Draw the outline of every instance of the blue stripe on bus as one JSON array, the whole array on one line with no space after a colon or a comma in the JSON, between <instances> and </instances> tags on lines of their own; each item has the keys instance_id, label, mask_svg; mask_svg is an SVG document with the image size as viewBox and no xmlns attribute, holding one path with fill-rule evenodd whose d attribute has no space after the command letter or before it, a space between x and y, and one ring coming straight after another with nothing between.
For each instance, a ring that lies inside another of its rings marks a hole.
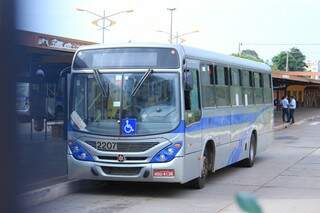
<instances>
[{"instance_id":1,"label":"blue stripe on bus","mask_svg":"<svg viewBox=\"0 0 320 213\"><path fill-rule=\"evenodd\" d=\"M235 147L230 154L228 160L227 164L230 165L239 161L242 153L244 149L243 150L243 145L248 141L251 136L251 129L249 132L248 128L246 131L242 132L239 138L238 144Z\"/></svg>"},{"instance_id":2,"label":"blue stripe on bus","mask_svg":"<svg viewBox=\"0 0 320 213\"><path fill-rule=\"evenodd\" d=\"M178 127L171 133L184 133L184 131L188 132L192 132L202 130L200 129L218 128L227 126L232 125L234 125L246 123L254 123L261 114L267 110L270 109L270 106L267 106L257 112L251 113L246 113L230 115L221 116L207 117L202 118L199 122L192 124L184 129L185 124L184 121L181 121Z\"/></svg>"}]
</instances>

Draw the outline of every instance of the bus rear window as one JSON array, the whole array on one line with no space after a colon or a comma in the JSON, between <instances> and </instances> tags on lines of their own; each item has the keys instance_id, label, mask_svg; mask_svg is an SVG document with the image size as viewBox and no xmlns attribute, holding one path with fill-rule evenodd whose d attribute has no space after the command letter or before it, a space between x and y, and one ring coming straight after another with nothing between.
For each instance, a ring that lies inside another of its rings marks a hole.
<instances>
[{"instance_id":1,"label":"bus rear window","mask_svg":"<svg viewBox=\"0 0 320 213\"><path fill-rule=\"evenodd\" d=\"M103 49L97 49L85 50L79 51L74 60L73 69L92 69L96 68L100 69L109 68L179 68L179 59L178 54L176 50L172 48L105 48Z\"/></svg>"}]
</instances>

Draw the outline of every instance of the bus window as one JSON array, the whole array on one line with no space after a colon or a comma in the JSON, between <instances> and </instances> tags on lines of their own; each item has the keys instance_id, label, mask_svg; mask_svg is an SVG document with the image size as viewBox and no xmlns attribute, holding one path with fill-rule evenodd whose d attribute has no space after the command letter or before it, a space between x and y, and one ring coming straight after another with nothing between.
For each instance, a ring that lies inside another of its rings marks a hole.
<instances>
[{"instance_id":1,"label":"bus window","mask_svg":"<svg viewBox=\"0 0 320 213\"><path fill-rule=\"evenodd\" d=\"M253 104L253 90L251 85L253 85L252 75L251 73L253 72L243 70L241 71L242 89L242 100L244 104L244 105L248 105Z\"/></svg>"},{"instance_id":2,"label":"bus window","mask_svg":"<svg viewBox=\"0 0 320 213\"><path fill-rule=\"evenodd\" d=\"M228 76L228 68L226 67L221 66L217 66L217 85L215 86L216 90L216 105L219 106L229 106L230 104L230 92L228 84L229 84Z\"/></svg>"},{"instance_id":3,"label":"bus window","mask_svg":"<svg viewBox=\"0 0 320 213\"><path fill-rule=\"evenodd\" d=\"M240 70L233 68L231 68L231 78L232 86L240 86Z\"/></svg>"},{"instance_id":4,"label":"bus window","mask_svg":"<svg viewBox=\"0 0 320 213\"><path fill-rule=\"evenodd\" d=\"M209 65L209 70L210 84L213 85L214 85L215 80L214 77L216 72L216 68L218 67L211 65Z\"/></svg>"},{"instance_id":5,"label":"bus window","mask_svg":"<svg viewBox=\"0 0 320 213\"><path fill-rule=\"evenodd\" d=\"M262 104L263 102L263 89L261 87L260 73L253 73L254 75L254 100L255 104Z\"/></svg>"},{"instance_id":6,"label":"bus window","mask_svg":"<svg viewBox=\"0 0 320 213\"><path fill-rule=\"evenodd\" d=\"M259 82L260 80L259 84L260 82L260 87L263 88L264 87L263 74L261 73L259 73Z\"/></svg>"},{"instance_id":7,"label":"bus window","mask_svg":"<svg viewBox=\"0 0 320 213\"><path fill-rule=\"evenodd\" d=\"M190 124L194 122L199 121L201 116L200 104L199 87L199 74L197 69L193 68L188 69L192 76L192 86L190 90L185 90L184 93L186 115L185 118L186 124Z\"/></svg>"},{"instance_id":8,"label":"bus window","mask_svg":"<svg viewBox=\"0 0 320 213\"><path fill-rule=\"evenodd\" d=\"M254 73L254 87L256 88L260 88L260 73Z\"/></svg>"},{"instance_id":9,"label":"bus window","mask_svg":"<svg viewBox=\"0 0 320 213\"><path fill-rule=\"evenodd\" d=\"M74 77L74 80L73 88L74 93L73 96L75 97L73 101L74 106L74 110L79 114L79 116L84 118L86 117L85 108L87 102L86 98L87 94L87 87L86 89L87 81L87 77L83 75L78 75Z\"/></svg>"},{"instance_id":10,"label":"bus window","mask_svg":"<svg viewBox=\"0 0 320 213\"><path fill-rule=\"evenodd\" d=\"M216 76L217 74L216 80L216 84L219 85L225 85L225 73L223 67L219 66L217 66L217 71Z\"/></svg>"},{"instance_id":11,"label":"bus window","mask_svg":"<svg viewBox=\"0 0 320 213\"><path fill-rule=\"evenodd\" d=\"M241 69L238 69L239 79L239 86L243 86L242 76L241 73Z\"/></svg>"},{"instance_id":12,"label":"bus window","mask_svg":"<svg viewBox=\"0 0 320 213\"><path fill-rule=\"evenodd\" d=\"M271 74L268 75L269 79L269 88L272 88L272 78Z\"/></svg>"},{"instance_id":13,"label":"bus window","mask_svg":"<svg viewBox=\"0 0 320 213\"><path fill-rule=\"evenodd\" d=\"M249 72L249 77L250 87L254 87L255 86L254 82L255 84L254 79L254 73L250 71Z\"/></svg>"},{"instance_id":14,"label":"bus window","mask_svg":"<svg viewBox=\"0 0 320 213\"><path fill-rule=\"evenodd\" d=\"M264 90L263 88L264 103L271 103L272 101L272 91L270 81L270 75L268 74L263 74L263 86Z\"/></svg>"},{"instance_id":15,"label":"bus window","mask_svg":"<svg viewBox=\"0 0 320 213\"><path fill-rule=\"evenodd\" d=\"M269 75L267 74L263 74L263 87L266 88L271 88L269 80Z\"/></svg>"},{"instance_id":16,"label":"bus window","mask_svg":"<svg viewBox=\"0 0 320 213\"><path fill-rule=\"evenodd\" d=\"M201 84L209 85L210 83L210 75L211 73L209 71L209 65L207 64L201 64L200 67L201 73L200 78L201 76Z\"/></svg>"},{"instance_id":17,"label":"bus window","mask_svg":"<svg viewBox=\"0 0 320 213\"><path fill-rule=\"evenodd\" d=\"M211 64L207 64L203 63L205 64L201 64L201 79L202 99L202 103L204 107L211 107L215 106L215 95L214 78L215 66L214 66Z\"/></svg>"},{"instance_id":18,"label":"bus window","mask_svg":"<svg viewBox=\"0 0 320 213\"><path fill-rule=\"evenodd\" d=\"M245 87L250 87L250 85L249 72L247 71L242 71L241 76L242 82L242 86Z\"/></svg>"},{"instance_id":19,"label":"bus window","mask_svg":"<svg viewBox=\"0 0 320 213\"><path fill-rule=\"evenodd\" d=\"M215 66L211 64L204 63L200 65L201 67L201 83L207 85L214 85L215 83L215 78L216 66Z\"/></svg>"},{"instance_id":20,"label":"bus window","mask_svg":"<svg viewBox=\"0 0 320 213\"><path fill-rule=\"evenodd\" d=\"M224 67L224 71L225 85L227 85L231 84L230 81L229 72L229 68L228 67Z\"/></svg>"},{"instance_id":21,"label":"bus window","mask_svg":"<svg viewBox=\"0 0 320 213\"><path fill-rule=\"evenodd\" d=\"M231 78L232 86L230 87L231 99L231 105L233 105L237 106L242 105L242 90L240 84L240 70L235 68L231 68Z\"/></svg>"}]
</instances>

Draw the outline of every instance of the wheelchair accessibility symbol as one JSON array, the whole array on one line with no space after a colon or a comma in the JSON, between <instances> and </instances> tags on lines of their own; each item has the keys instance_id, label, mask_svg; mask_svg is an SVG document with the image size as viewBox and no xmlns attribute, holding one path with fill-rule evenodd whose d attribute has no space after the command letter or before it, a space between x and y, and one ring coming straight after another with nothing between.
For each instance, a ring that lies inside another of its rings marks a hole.
<instances>
[{"instance_id":1,"label":"wheelchair accessibility symbol","mask_svg":"<svg viewBox=\"0 0 320 213\"><path fill-rule=\"evenodd\" d=\"M121 124L122 123L121 127L122 131L123 134L130 135L135 134L136 130L136 119L122 119L122 120Z\"/></svg>"}]
</instances>

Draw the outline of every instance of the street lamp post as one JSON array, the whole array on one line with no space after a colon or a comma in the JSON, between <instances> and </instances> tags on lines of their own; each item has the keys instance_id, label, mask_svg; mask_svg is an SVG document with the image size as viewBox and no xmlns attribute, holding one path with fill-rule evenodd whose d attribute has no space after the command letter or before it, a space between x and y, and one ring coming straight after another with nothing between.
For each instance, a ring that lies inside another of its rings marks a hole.
<instances>
[{"instance_id":1,"label":"street lamp post","mask_svg":"<svg viewBox=\"0 0 320 213\"><path fill-rule=\"evenodd\" d=\"M197 33L200 31L198 30L193 30L195 31L191 31L186 33L180 34L177 32L176 31L176 36L171 38L173 39L168 41L172 41L170 42L171 44L174 37L176 40L176 44L180 43L179 42L179 39L183 40L182 41L181 43L185 41L182 37L188 35L195 33ZM155 31L158 32L168 34L170 35L170 33L163 31L159 30Z\"/></svg>"},{"instance_id":2,"label":"street lamp post","mask_svg":"<svg viewBox=\"0 0 320 213\"><path fill-rule=\"evenodd\" d=\"M106 11L104 9L103 11L103 15L98 14L94 12L90 11L86 9L77 8L75 9L81 12L86 12L99 18L91 23L97 26L101 28L99 29L102 29L102 43L104 43L105 31L109 27L117 23L109 18L119 14L126 13L130 13L134 11L135 10L127 10L118 12L108 15L106 15ZM100 21L102 21L102 26L99 26L98 23ZM106 21L109 21L110 24L107 26L106 25Z\"/></svg>"},{"instance_id":3,"label":"street lamp post","mask_svg":"<svg viewBox=\"0 0 320 213\"><path fill-rule=\"evenodd\" d=\"M241 51L242 42L239 42L238 47L238 53L240 57Z\"/></svg>"},{"instance_id":4,"label":"street lamp post","mask_svg":"<svg viewBox=\"0 0 320 213\"><path fill-rule=\"evenodd\" d=\"M105 10L103 10L103 16L104 18L102 20L103 23L102 28L102 43L104 43L104 40L105 36L104 36L106 28L105 21Z\"/></svg>"},{"instance_id":5,"label":"street lamp post","mask_svg":"<svg viewBox=\"0 0 320 213\"><path fill-rule=\"evenodd\" d=\"M176 44L178 44L178 40L179 38L183 41L182 42L185 40L181 37L192 34L197 33L200 31L198 30L193 30L195 31L191 31L186 33L178 34L178 33L177 31L176 40Z\"/></svg>"},{"instance_id":6,"label":"street lamp post","mask_svg":"<svg viewBox=\"0 0 320 213\"><path fill-rule=\"evenodd\" d=\"M170 39L169 42L170 40L170 44L172 44L173 36L172 27L173 29L173 12L177 9L175 8L168 8L166 9L170 11L170 18L171 16L170 21Z\"/></svg>"},{"instance_id":7,"label":"street lamp post","mask_svg":"<svg viewBox=\"0 0 320 213\"><path fill-rule=\"evenodd\" d=\"M176 32L176 44L180 43L179 42L179 34L180 33Z\"/></svg>"},{"instance_id":8,"label":"street lamp post","mask_svg":"<svg viewBox=\"0 0 320 213\"><path fill-rule=\"evenodd\" d=\"M290 71L289 70L289 51L287 51L286 54L286 72Z\"/></svg>"}]
</instances>

